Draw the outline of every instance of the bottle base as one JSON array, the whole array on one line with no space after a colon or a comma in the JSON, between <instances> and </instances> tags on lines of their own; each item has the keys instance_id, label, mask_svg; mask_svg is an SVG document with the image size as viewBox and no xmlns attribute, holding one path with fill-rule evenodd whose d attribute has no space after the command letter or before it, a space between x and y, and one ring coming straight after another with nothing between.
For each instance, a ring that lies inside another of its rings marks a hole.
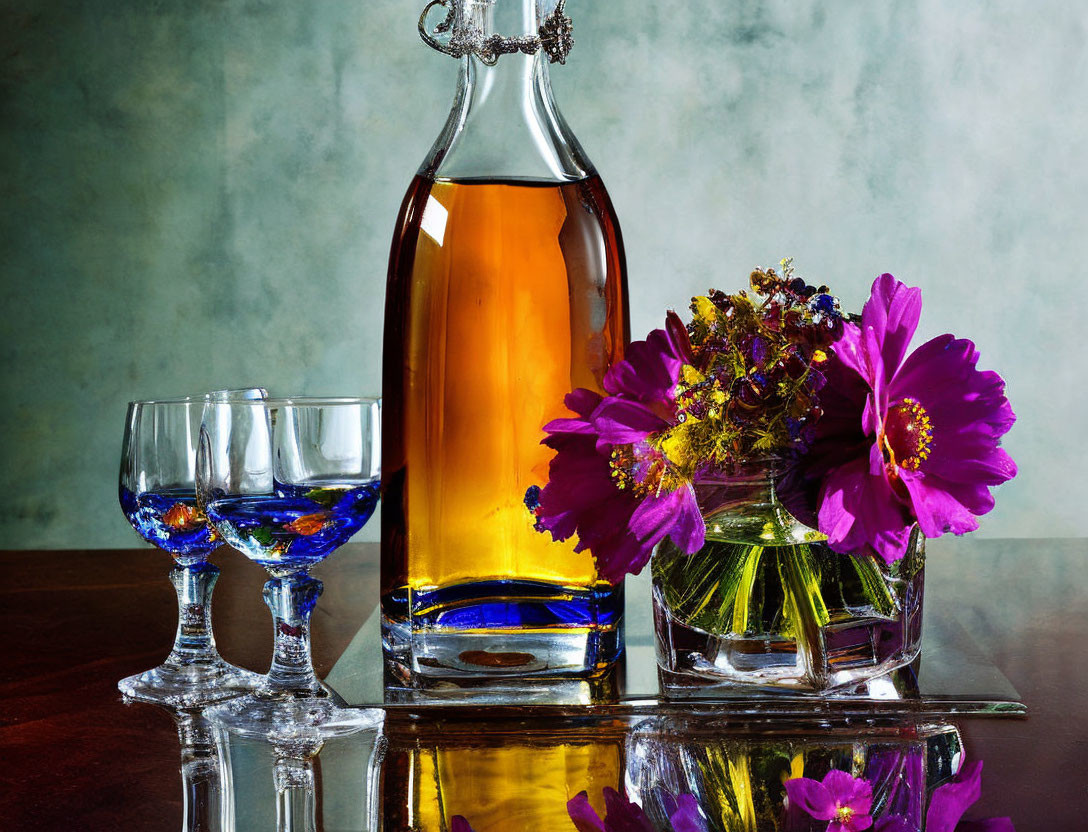
<instances>
[{"instance_id":1,"label":"bottle base","mask_svg":"<svg viewBox=\"0 0 1088 832\"><path fill-rule=\"evenodd\" d=\"M387 669L398 683L418 689L447 681L490 680L522 680L540 678L592 678L604 675L622 654L623 587L574 589L527 582L495 581L425 592L395 593L383 599L382 632Z\"/></svg>"}]
</instances>

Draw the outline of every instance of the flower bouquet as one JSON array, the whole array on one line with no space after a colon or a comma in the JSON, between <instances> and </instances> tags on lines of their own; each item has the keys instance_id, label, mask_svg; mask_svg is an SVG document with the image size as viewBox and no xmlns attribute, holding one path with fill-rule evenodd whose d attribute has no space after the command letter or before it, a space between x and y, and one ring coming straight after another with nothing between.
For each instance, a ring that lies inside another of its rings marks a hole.
<instances>
[{"instance_id":1,"label":"flower bouquet","mask_svg":"<svg viewBox=\"0 0 1088 832\"><path fill-rule=\"evenodd\" d=\"M573 416L548 423L544 443L555 450L547 484L525 495L539 530L593 552L601 577L613 582L641 571L653 554L654 605L659 665L673 675L813 692L860 685L913 661L920 647L925 538L970 532L994 503L989 489L1015 476L1016 467L999 442L1015 421L999 374L977 370L978 355L972 342L944 334L907 353L921 313L921 293L886 274L877 278L860 317L845 314L827 286L813 287L795 275L788 259L780 269L758 269L750 275L751 289L730 295L717 290L692 300L690 323L670 311L665 327L634 343L604 379L605 395L578 388L564 399Z\"/></svg>"}]
</instances>

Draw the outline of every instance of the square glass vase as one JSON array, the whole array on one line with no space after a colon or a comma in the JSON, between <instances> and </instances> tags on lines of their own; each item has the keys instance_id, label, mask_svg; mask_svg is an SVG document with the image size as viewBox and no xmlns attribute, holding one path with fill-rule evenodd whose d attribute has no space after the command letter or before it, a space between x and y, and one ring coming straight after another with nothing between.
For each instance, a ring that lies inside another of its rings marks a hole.
<instances>
[{"instance_id":1,"label":"square glass vase","mask_svg":"<svg viewBox=\"0 0 1088 832\"><path fill-rule=\"evenodd\" d=\"M651 561L656 650L665 695L716 684L804 694L865 697L889 695L895 686L880 684L892 672L913 662L920 655L924 576L924 537L915 527L904 557L890 564L875 556L833 552L822 534L796 520L779 501L769 471L740 477L701 488L699 496L707 526L706 545L690 556L666 540L656 550Z\"/></svg>"}]
</instances>

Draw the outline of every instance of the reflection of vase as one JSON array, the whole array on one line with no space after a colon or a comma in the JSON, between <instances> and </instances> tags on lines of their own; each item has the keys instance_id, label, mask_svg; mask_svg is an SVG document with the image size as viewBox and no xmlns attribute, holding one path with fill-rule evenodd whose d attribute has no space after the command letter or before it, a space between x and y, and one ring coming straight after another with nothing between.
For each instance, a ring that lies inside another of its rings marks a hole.
<instances>
[{"instance_id":1,"label":"reflection of vase","mask_svg":"<svg viewBox=\"0 0 1088 832\"><path fill-rule=\"evenodd\" d=\"M656 828L669 829L665 821L677 796L693 794L710 832L777 830L781 832L823 832L828 821L817 821L786 805L784 781L795 776L821 780L833 768L872 782L874 819L897 815L906 821L905 829L920 831L928 796L958 770L963 748L958 731L953 725L902 725L892 728L779 727L773 733L745 732L735 725L687 717L651 717L634 728L628 737L626 780L628 794L639 803Z\"/></svg>"},{"instance_id":2,"label":"reflection of vase","mask_svg":"<svg viewBox=\"0 0 1088 832\"><path fill-rule=\"evenodd\" d=\"M491 717L486 723L387 719L385 729L388 745L380 776L382 829L421 832L447 832L455 815L464 817L475 832L539 832L572 828L566 801L584 789L600 814L604 815L603 788L622 789L624 724L607 720L584 727L575 721L537 719L529 726L522 720L501 721Z\"/></svg>"},{"instance_id":3,"label":"reflection of vase","mask_svg":"<svg viewBox=\"0 0 1088 832\"><path fill-rule=\"evenodd\" d=\"M685 676L745 685L820 691L865 683L914 661L920 649L924 555L924 537L915 529L906 556L890 566L872 555L843 555L830 550L823 535L797 521L778 500L770 466L715 483L705 483L697 489L707 528L706 545L690 557L667 541L657 548L652 561L654 611L658 659L668 685L685 686Z\"/></svg>"}]
</instances>

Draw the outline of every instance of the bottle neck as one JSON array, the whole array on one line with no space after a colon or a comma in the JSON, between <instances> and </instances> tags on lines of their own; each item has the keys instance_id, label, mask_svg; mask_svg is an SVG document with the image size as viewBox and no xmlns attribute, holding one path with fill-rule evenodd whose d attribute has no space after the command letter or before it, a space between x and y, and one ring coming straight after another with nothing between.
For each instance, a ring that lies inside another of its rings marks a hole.
<instances>
[{"instance_id":1,"label":"bottle neck","mask_svg":"<svg viewBox=\"0 0 1088 832\"><path fill-rule=\"evenodd\" d=\"M548 59L541 50L528 55L519 51L499 55L492 65L471 53L462 58L456 95L447 123L420 170L421 175L439 179L509 179L554 182L579 181L595 172L555 103L550 80ZM548 0L461 0L457 8L461 36L486 40L498 36L508 41L536 33L541 17L556 5Z\"/></svg>"},{"instance_id":2,"label":"bottle neck","mask_svg":"<svg viewBox=\"0 0 1088 832\"><path fill-rule=\"evenodd\" d=\"M455 0L455 27L467 32L479 32L485 39L496 36L506 39L531 36L537 33L541 20L556 6L556 0Z\"/></svg>"}]
</instances>

